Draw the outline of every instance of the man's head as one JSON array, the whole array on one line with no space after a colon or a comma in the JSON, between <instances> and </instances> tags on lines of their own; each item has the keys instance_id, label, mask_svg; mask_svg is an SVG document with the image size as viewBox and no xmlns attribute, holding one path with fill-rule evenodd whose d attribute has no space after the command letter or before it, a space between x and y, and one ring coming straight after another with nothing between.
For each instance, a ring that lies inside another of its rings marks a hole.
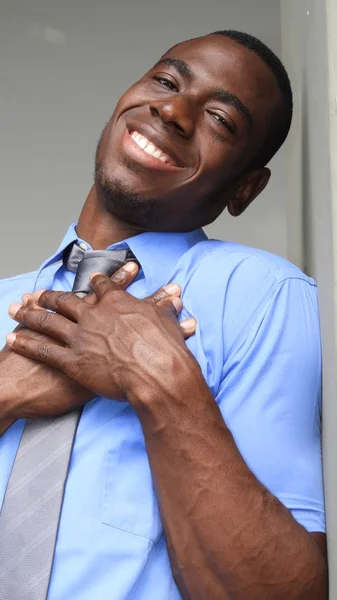
<instances>
[{"instance_id":1,"label":"man's head","mask_svg":"<svg viewBox=\"0 0 337 600\"><path fill-rule=\"evenodd\" d=\"M187 231L211 222L227 207L232 215L238 216L265 187L270 177L270 172L266 165L286 138L291 123L292 109L292 97L290 83L282 64L266 46L251 36L233 31L222 31L178 44L165 53L158 63L123 95L103 132L97 149L95 181L98 197L108 211L124 221L145 230L168 231Z\"/></svg>"}]
</instances>

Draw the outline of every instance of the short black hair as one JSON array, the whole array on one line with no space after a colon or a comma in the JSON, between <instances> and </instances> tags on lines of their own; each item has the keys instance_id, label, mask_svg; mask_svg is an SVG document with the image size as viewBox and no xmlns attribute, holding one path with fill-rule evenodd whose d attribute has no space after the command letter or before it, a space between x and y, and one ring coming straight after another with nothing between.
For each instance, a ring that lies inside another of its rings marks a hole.
<instances>
[{"instance_id":1,"label":"short black hair","mask_svg":"<svg viewBox=\"0 0 337 600\"><path fill-rule=\"evenodd\" d=\"M221 35L232 39L238 43L243 45L257 54L271 70L276 80L280 93L280 102L274 111L268 134L258 154L254 159L252 166L259 167L265 166L271 159L282 145L287 137L291 125L293 110L293 97L291 85L286 69L279 58L274 54L272 50L257 38L249 34L234 30L213 31L210 35Z\"/></svg>"}]
</instances>

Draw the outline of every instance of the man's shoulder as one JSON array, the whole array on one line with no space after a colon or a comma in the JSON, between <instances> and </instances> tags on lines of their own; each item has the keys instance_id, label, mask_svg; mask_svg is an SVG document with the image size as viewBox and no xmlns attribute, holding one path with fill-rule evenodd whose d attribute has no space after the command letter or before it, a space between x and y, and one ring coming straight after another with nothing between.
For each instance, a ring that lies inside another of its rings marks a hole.
<instances>
[{"instance_id":1,"label":"man's shoulder","mask_svg":"<svg viewBox=\"0 0 337 600\"><path fill-rule=\"evenodd\" d=\"M216 273L220 278L224 275L230 276L233 271L238 272L242 277L249 276L249 280L262 277L264 279L269 278L277 285L288 279L295 279L302 280L310 285L316 287L316 281L308 276L295 265L286 259L264 250L243 245L239 243L222 241L213 239L209 239L198 243L186 253L184 260L196 261L201 271Z\"/></svg>"},{"instance_id":2,"label":"man's shoulder","mask_svg":"<svg viewBox=\"0 0 337 600\"><path fill-rule=\"evenodd\" d=\"M224 242L216 240L208 240L198 243L183 256L172 279L182 286L184 303L194 317L194 310L210 330L222 320L226 319L226 336L236 338L247 335L253 325L261 321L268 310L280 312L280 301L288 312L298 313L298 298L300 297L314 319L318 313L317 289L316 282L288 260L265 251L232 242Z\"/></svg>"},{"instance_id":3,"label":"man's shoulder","mask_svg":"<svg viewBox=\"0 0 337 600\"><path fill-rule=\"evenodd\" d=\"M213 290L217 282L222 282L227 288L227 284L232 283L231 288L246 291L258 288L271 292L281 286L284 281L295 280L302 286L310 288L316 293L316 281L308 276L295 265L286 259L266 251L233 242L226 242L218 240L203 240L191 248L182 257L178 264L176 273L180 272L190 283L192 275L194 282L202 286L209 286Z\"/></svg>"}]
</instances>

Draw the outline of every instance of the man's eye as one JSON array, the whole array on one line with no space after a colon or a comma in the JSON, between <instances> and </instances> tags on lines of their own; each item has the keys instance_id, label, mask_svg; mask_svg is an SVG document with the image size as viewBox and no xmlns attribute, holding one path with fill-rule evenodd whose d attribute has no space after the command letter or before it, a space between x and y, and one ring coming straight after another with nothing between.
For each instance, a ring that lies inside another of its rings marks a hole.
<instances>
[{"instance_id":1,"label":"man's eye","mask_svg":"<svg viewBox=\"0 0 337 600\"><path fill-rule=\"evenodd\" d=\"M161 77L157 76L153 78L156 81L161 85L173 91L178 91L176 84L175 84L170 80L164 77Z\"/></svg>"},{"instance_id":2,"label":"man's eye","mask_svg":"<svg viewBox=\"0 0 337 600\"><path fill-rule=\"evenodd\" d=\"M232 123L231 123L222 116L217 113L211 113L211 114L215 121L221 124L222 126L227 128L230 132L234 134L236 133L236 129Z\"/></svg>"}]
</instances>

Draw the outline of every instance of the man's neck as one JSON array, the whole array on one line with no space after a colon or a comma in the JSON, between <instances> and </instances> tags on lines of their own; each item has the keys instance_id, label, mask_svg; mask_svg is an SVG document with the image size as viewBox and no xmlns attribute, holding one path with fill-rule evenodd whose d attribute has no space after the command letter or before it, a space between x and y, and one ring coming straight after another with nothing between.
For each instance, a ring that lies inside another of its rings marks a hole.
<instances>
[{"instance_id":1,"label":"man's neck","mask_svg":"<svg viewBox=\"0 0 337 600\"><path fill-rule=\"evenodd\" d=\"M121 221L116 217L108 213L100 203L96 191L95 186L93 186L90 191L79 217L78 223L76 230L79 237L89 243L94 250L99 250L104 249L113 244L143 232L135 227Z\"/></svg>"}]
</instances>

